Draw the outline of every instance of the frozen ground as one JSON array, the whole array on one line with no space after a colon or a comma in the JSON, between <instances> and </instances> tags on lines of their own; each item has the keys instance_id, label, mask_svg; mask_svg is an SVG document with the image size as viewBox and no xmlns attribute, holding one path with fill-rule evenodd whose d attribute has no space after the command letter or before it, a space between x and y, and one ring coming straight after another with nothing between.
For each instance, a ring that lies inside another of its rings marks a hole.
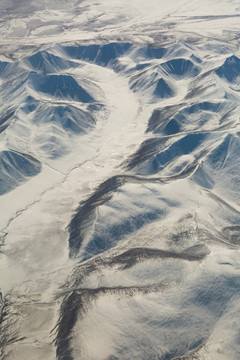
<instances>
[{"instance_id":1,"label":"frozen ground","mask_svg":"<svg viewBox=\"0 0 240 360\"><path fill-rule=\"evenodd\" d=\"M234 1L132 1L71 1L13 1L0 3L0 237L0 285L2 294L0 332L0 357L5 360L79 360L178 360L239 360L240 320L239 316L240 290L240 159L240 97L239 4Z\"/></svg>"}]
</instances>

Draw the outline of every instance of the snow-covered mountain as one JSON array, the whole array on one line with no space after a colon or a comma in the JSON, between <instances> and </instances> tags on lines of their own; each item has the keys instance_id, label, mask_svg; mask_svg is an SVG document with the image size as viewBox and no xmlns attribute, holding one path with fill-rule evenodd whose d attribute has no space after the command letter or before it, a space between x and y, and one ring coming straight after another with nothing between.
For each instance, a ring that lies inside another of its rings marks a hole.
<instances>
[{"instance_id":1,"label":"snow-covered mountain","mask_svg":"<svg viewBox=\"0 0 240 360\"><path fill-rule=\"evenodd\" d=\"M0 3L0 212L0 285L2 294L0 332L0 353L2 359L59 360L171 360L218 360L239 359L240 247L240 122L240 97L239 4L233 1L156 1L102 0L96 4L86 0L70 2L46 0L13 1Z\"/></svg>"}]
</instances>

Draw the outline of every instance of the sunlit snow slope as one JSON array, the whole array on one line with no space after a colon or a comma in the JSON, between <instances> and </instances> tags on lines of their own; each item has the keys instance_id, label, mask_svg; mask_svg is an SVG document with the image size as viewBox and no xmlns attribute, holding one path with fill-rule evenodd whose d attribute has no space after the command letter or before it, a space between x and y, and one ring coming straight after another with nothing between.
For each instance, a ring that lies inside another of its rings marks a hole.
<instances>
[{"instance_id":1,"label":"sunlit snow slope","mask_svg":"<svg viewBox=\"0 0 240 360\"><path fill-rule=\"evenodd\" d=\"M6 360L181 360L238 360L240 356L239 338L240 334L240 178L240 54L238 47L240 9L235 1L167 1L101 1L93 4L88 1L41 1L13 1L0 3L0 212L0 284L2 296L0 303L0 358Z\"/></svg>"}]
</instances>

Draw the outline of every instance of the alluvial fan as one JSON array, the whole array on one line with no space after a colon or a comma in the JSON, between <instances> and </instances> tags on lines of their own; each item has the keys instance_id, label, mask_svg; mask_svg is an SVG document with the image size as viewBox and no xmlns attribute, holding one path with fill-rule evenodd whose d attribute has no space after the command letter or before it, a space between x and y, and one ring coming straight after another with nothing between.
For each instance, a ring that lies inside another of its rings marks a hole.
<instances>
[{"instance_id":1,"label":"alluvial fan","mask_svg":"<svg viewBox=\"0 0 240 360\"><path fill-rule=\"evenodd\" d=\"M1 206L0 227L0 357L4 360L194 360L239 360L240 307L240 159L240 96L239 7L235 1L171 1L154 0L133 2L101 0L97 3L75 0L68 4L64 1L20 0L0 3L0 202Z\"/></svg>"}]
</instances>

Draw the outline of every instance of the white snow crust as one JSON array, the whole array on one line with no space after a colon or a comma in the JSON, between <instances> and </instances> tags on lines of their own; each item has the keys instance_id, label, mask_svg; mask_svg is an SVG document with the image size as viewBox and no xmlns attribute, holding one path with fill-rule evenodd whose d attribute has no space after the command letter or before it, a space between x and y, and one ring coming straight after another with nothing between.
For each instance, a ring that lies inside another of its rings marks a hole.
<instances>
[{"instance_id":1,"label":"white snow crust","mask_svg":"<svg viewBox=\"0 0 240 360\"><path fill-rule=\"evenodd\" d=\"M240 328L239 310L240 296L240 159L240 72L239 27L240 7L237 1L139 0L62 1L42 0L1 0L0 7L0 288L2 296L0 303L0 358L10 360L156 360L236 360L240 358L239 342Z\"/></svg>"}]
</instances>

